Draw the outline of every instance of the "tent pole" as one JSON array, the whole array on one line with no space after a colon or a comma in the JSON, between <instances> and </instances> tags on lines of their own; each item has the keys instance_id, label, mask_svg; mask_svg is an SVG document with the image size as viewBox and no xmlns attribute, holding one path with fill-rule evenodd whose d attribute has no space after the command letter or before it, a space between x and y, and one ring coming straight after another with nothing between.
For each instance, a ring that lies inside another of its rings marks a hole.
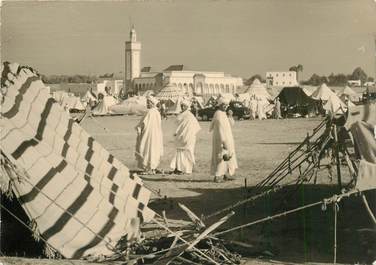
<instances>
[{"instance_id":1,"label":"tent pole","mask_svg":"<svg viewBox=\"0 0 376 265\"><path fill-rule=\"evenodd\" d=\"M341 172L340 165L339 150L338 138L337 131L337 127L334 123L333 128L333 130L335 142L335 149L336 163L337 173L337 177L339 188L341 191L342 189Z\"/></svg>"},{"instance_id":2,"label":"tent pole","mask_svg":"<svg viewBox=\"0 0 376 265\"><path fill-rule=\"evenodd\" d=\"M336 264L337 258L337 219L338 205L336 201L333 205L334 213L334 246L333 244L334 257L333 264Z\"/></svg>"},{"instance_id":3,"label":"tent pole","mask_svg":"<svg viewBox=\"0 0 376 265\"><path fill-rule=\"evenodd\" d=\"M367 200L365 195L363 194L361 195L362 199L362 200L367 211L370 217L374 224L375 226L376 224L376 219L370 208Z\"/></svg>"}]
</instances>

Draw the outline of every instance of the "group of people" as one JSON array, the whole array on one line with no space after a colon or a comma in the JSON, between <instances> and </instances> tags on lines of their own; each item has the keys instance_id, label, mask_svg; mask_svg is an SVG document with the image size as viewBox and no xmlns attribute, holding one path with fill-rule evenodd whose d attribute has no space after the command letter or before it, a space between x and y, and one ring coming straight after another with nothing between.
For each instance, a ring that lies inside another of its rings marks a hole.
<instances>
[{"instance_id":1,"label":"group of people","mask_svg":"<svg viewBox=\"0 0 376 265\"><path fill-rule=\"evenodd\" d=\"M229 100L221 97L217 100L217 105L218 109L215 113L210 126L210 132L212 132L212 145L211 168L211 173L214 177L214 182L220 182L223 180L231 180L238 166L236 157L234 141L232 131L231 122L227 115L226 110L229 104ZM138 166L146 174L155 174L160 163L164 148L163 143L163 137L161 116L158 106L159 100L150 95L147 99L147 111L136 127L137 137L135 154ZM177 127L174 134L176 146L176 150L170 165L174 174L191 174L195 163L195 146L197 134L201 129L196 117L191 113L191 100L184 99L181 103L181 112L177 117Z\"/></svg>"},{"instance_id":2,"label":"group of people","mask_svg":"<svg viewBox=\"0 0 376 265\"><path fill-rule=\"evenodd\" d=\"M269 101L267 99L258 97L252 95L249 101L244 102L245 106L249 108L250 112L250 117L252 120L257 119L262 120L267 119L267 111L268 113L267 106L269 105ZM272 110L272 114L271 116L276 119L278 119L282 118L281 113L281 104L278 97L274 100L274 106Z\"/></svg>"}]
</instances>

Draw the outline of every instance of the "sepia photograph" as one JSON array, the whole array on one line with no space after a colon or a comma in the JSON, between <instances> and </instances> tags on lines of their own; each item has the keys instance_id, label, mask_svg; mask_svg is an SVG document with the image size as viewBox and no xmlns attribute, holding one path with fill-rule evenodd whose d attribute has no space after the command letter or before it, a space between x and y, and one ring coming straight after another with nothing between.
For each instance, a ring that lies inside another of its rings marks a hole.
<instances>
[{"instance_id":1,"label":"sepia photograph","mask_svg":"<svg viewBox=\"0 0 376 265\"><path fill-rule=\"evenodd\" d=\"M376 0L55 0L0 0L0 49L1 67L0 114L0 265L92 265L96 264L119 265L153 264L158 265L221 265L376 264Z\"/></svg>"}]
</instances>

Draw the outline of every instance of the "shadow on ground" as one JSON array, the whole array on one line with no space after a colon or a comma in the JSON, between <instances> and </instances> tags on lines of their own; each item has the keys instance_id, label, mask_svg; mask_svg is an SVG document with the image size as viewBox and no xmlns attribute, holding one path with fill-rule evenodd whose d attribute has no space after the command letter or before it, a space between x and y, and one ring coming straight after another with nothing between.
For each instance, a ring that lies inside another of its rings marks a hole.
<instances>
[{"instance_id":1,"label":"shadow on ground","mask_svg":"<svg viewBox=\"0 0 376 265\"><path fill-rule=\"evenodd\" d=\"M334 211L332 205L327 205L326 211L319 205L266 222L225 234L225 238L247 243L248 247L236 247L235 250L248 257L259 257L263 256L284 262L333 262L334 224ZM372 263L376 258L376 228L373 224L359 196L354 196L339 201L339 208L337 226L337 262L344 263ZM218 229L223 230L253 221L304 205L322 200L339 192L338 187L333 185L309 185L299 186L289 186L277 192L235 209L236 214L224 225ZM212 213L248 196L252 196L252 189L239 188L233 189L204 189L189 189L202 195L193 197L177 198L156 201L150 204L151 208L159 212L166 209L167 217L173 219L187 219L186 214L177 206L178 202L187 206L199 216ZM366 193L371 209L376 209L376 191ZM206 221L209 224L215 222L227 213L223 213Z\"/></svg>"},{"instance_id":2,"label":"shadow on ground","mask_svg":"<svg viewBox=\"0 0 376 265\"><path fill-rule=\"evenodd\" d=\"M283 262L333 262L333 256L334 220L333 207L329 204L324 212L320 205L270 221L223 235L227 239L247 243L248 247L241 247L233 245L234 250L247 257L258 258L262 257L269 258ZM337 263L372 263L376 258L376 229L373 225L359 197L355 196L340 201L339 206L337 234ZM236 214L229 221L219 229L223 230L314 202L319 201L338 192L337 186L329 185L306 185L299 187L291 186L246 205L241 206L235 209ZM252 189L239 188L233 189L190 189L202 195L193 197L177 198L170 198L166 200L157 200L151 203L150 207L158 212L166 210L168 219L187 219L185 213L177 206L178 202L186 205L199 216L203 214L210 214L248 196L252 196ZM30 232L11 217L6 212L2 211L1 244L1 255L33 257L43 257L43 244L35 242ZM2 203L24 220L28 219L16 200L12 202L2 196ZM376 209L376 191L365 193L372 209ZM207 224L211 224L227 213L223 213L205 221Z\"/></svg>"}]
</instances>

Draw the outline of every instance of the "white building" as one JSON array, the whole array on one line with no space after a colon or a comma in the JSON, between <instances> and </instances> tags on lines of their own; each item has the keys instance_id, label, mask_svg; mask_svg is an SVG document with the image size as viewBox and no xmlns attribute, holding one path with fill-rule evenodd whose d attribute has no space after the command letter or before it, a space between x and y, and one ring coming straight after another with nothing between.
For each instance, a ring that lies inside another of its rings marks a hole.
<instances>
[{"instance_id":1,"label":"white building","mask_svg":"<svg viewBox=\"0 0 376 265\"><path fill-rule=\"evenodd\" d=\"M348 80L348 84L351 86L355 86L360 87L361 85L361 80Z\"/></svg>"},{"instance_id":2,"label":"white building","mask_svg":"<svg viewBox=\"0 0 376 265\"><path fill-rule=\"evenodd\" d=\"M145 67L140 71L140 59L141 43L137 42L135 29L133 27L130 33L130 41L126 42L125 81L126 94L133 93L141 93L147 90L153 90L157 91L169 84L171 84L183 90L184 93L193 94L204 96L215 95L222 93L236 93L237 89L243 86L243 80L239 77L234 77L223 72L216 72L194 71L185 69L184 65L172 65L162 71L155 72L151 72L151 67Z\"/></svg>"},{"instance_id":3,"label":"white building","mask_svg":"<svg viewBox=\"0 0 376 265\"><path fill-rule=\"evenodd\" d=\"M140 65L141 43L137 41L137 37L136 32L134 28L134 26L132 26L132 28L130 32L130 40L125 42L125 87L127 88L132 87L132 83L133 79L140 76L140 70L141 72Z\"/></svg>"},{"instance_id":4,"label":"white building","mask_svg":"<svg viewBox=\"0 0 376 265\"><path fill-rule=\"evenodd\" d=\"M298 85L296 73L295 71L286 71L284 72L267 72L266 75L266 84L268 88L271 87L291 87L296 86Z\"/></svg>"}]
</instances>

